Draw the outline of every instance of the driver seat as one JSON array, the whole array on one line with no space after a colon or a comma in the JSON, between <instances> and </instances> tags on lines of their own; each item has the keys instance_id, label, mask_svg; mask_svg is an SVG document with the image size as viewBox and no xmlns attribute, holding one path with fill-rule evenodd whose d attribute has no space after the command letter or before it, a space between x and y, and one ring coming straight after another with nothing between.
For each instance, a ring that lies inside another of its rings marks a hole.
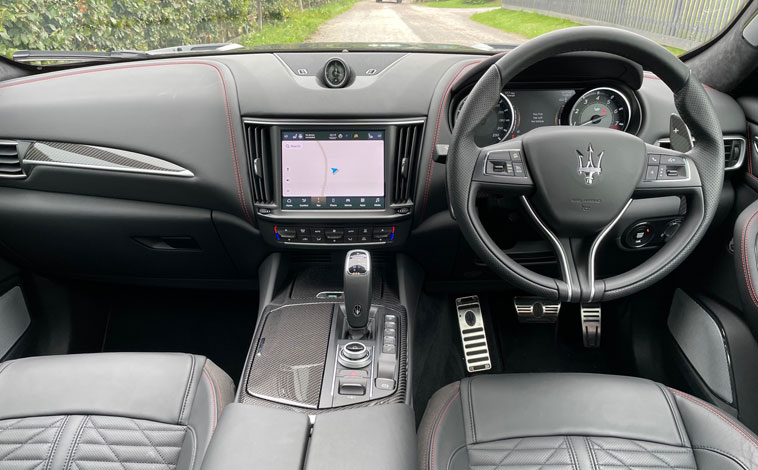
<instances>
[{"instance_id":1,"label":"driver seat","mask_svg":"<svg viewBox=\"0 0 758 470\"><path fill-rule=\"evenodd\" d=\"M639 378L572 373L568 374L525 374L476 376L448 385L437 392L429 402L418 432L420 470L622 470L684 469L758 470L758 439L741 424L717 408L697 398L654 382Z\"/></svg>"}]
</instances>

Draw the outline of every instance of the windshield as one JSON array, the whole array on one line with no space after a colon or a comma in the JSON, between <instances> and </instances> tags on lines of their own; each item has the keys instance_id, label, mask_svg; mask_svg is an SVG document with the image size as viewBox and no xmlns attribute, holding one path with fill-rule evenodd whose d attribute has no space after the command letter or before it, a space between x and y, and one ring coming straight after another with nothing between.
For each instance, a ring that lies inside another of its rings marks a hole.
<instances>
[{"instance_id":1,"label":"windshield","mask_svg":"<svg viewBox=\"0 0 758 470\"><path fill-rule=\"evenodd\" d=\"M443 45L494 50L506 49L550 31L584 24L616 26L642 34L665 46L674 54L680 54L705 42L723 30L749 0L507 0L503 2L487 0L446 0L423 2L404 0L10 0L0 0L0 55L33 62L97 59L204 50L224 50L279 45L305 48L319 42L318 47L431 48ZM78 51L82 54L32 54L23 51ZM186 46L207 45L202 48Z\"/></svg>"}]
</instances>

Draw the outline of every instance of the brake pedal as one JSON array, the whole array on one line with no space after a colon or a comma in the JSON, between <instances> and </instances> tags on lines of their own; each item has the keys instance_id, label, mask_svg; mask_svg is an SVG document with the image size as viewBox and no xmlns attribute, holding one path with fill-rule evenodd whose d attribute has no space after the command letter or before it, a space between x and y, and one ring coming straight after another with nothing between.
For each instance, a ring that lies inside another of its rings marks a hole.
<instances>
[{"instance_id":1,"label":"brake pedal","mask_svg":"<svg viewBox=\"0 0 758 470\"><path fill-rule=\"evenodd\" d=\"M481 308L478 296L469 296L456 299L456 306L460 330L467 370L472 373L488 370L492 367Z\"/></svg>"},{"instance_id":2,"label":"brake pedal","mask_svg":"<svg viewBox=\"0 0 758 470\"><path fill-rule=\"evenodd\" d=\"M581 311L581 324L584 346L587 348L596 348L600 346L601 334L601 304L582 304L580 309Z\"/></svg>"},{"instance_id":3,"label":"brake pedal","mask_svg":"<svg viewBox=\"0 0 758 470\"><path fill-rule=\"evenodd\" d=\"M514 305L519 322L526 323L556 323L561 307L561 302L547 300L536 297L514 297Z\"/></svg>"}]
</instances>

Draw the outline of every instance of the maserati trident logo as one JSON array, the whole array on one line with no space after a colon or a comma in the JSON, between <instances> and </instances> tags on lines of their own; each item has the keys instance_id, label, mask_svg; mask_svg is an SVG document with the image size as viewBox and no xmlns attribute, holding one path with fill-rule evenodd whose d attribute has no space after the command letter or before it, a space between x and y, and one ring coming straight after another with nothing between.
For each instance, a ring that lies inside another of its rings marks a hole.
<instances>
[{"instance_id":1,"label":"maserati trident logo","mask_svg":"<svg viewBox=\"0 0 758 470\"><path fill-rule=\"evenodd\" d=\"M578 173L584 176L586 185L590 185L593 184L595 176L600 174L602 172L601 163L604 155L604 151L597 156L596 161L593 159L594 151L591 144L589 144L586 157L582 153L580 150L576 149L578 160ZM583 161L586 158L586 163Z\"/></svg>"}]
</instances>

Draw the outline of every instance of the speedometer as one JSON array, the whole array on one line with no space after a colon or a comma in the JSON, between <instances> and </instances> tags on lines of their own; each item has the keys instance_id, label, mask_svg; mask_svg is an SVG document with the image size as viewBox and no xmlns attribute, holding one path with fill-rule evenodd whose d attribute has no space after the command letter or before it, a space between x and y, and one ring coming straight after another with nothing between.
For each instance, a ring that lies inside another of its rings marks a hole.
<instances>
[{"instance_id":1,"label":"speedometer","mask_svg":"<svg viewBox=\"0 0 758 470\"><path fill-rule=\"evenodd\" d=\"M610 128L625 131L629 126L631 115L631 108L628 100L624 94L612 88L597 88L584 93L574 104L569 115L569 124L573 126L590 126Z\"/></svg>"},{"instance_id":2,"label":"speedometer","mask_svg":"<svg viewBox=\"0 0 758 470\"><path fill-rule=\"evenodd\" d=\"M513 116L513 106L506 96L501 94L497 102L490 111L482 122L477 126L474 137L476 145L480 147L485 147L502 141L509 135L512 130L514 121ZM466 101L467 97L459 102L454 115L454 123L457 122L462 109Z\"/></svg>"}]
</instances>

